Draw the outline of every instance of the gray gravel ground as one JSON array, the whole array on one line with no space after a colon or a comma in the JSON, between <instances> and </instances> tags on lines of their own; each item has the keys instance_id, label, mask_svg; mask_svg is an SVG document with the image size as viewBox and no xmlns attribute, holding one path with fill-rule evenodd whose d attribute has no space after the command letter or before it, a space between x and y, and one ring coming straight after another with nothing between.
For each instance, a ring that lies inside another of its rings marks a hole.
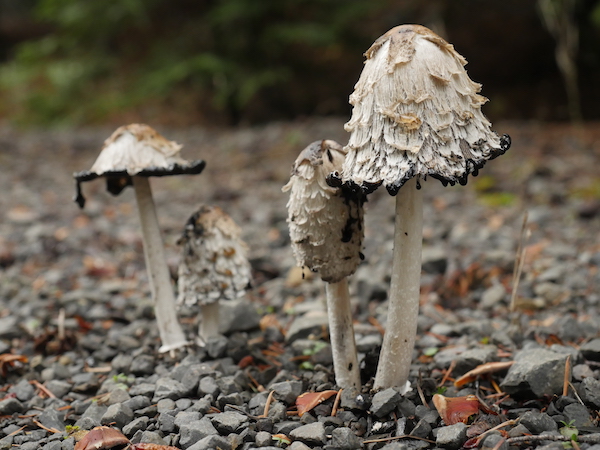
<instances>
[{"instance_id":1,"label":"gray gravel ground","mask_svg":"<svg viewBox=\"0 0 600 450\"><path fill-rule=\"evenodd\" d=\"M359 397L342 392L340 408L333 414L334 395L301 417L294 413L296 398L303 393L336 389L327 339L323 286L319 279L295 269L287 235L285 197L281 192L293 161L304 145L321 138L345 139L342 120L312 120L239 130L159 130L184 145L183 156L208 162L204 174L152 180L168 261L174 277L180 254L176 242L186 220L203 203L219 205L239 223L249 247L256 283L246 299L222 305L221 335L202 348L192 346L174 356L158 353L158 333L154 323L133 191L112 198L100 180L83 185L87 208L81 210L70 200L75 192L71 172L89 169L110 129L27 132L0 128L0 355L0 449L74 449L73 425L86 430L105 424L121 430L131 441L170 445L183 449L313 448L344 449L496 448L562 448L565 423L577 432L579 448L600 450L600 178L600 133L596 123L575 130L567 126L513 123L497 124L498 131L511 134L514 146L506 155L490 163L466 186L444 187L434 179L424 183L426 197L421 312L411 375L413 390L403 397L391 388L375 394L369 391L386 316L386 292L390 276L393 200L381 189L370 196L366 212L365 260L351 281L364 390ZM436 391L450 397L475 394L487 405L466 424L444 424L431 400ZM514 360L513 366L456 388L451 381L483 363ZM523 270L515 301L515 312L510 310L515 254L520 240L526 249ZM197 329L197 309L185 308L178 312L190 340ZM563 396L565 366L572 380ZM526 233L521 233L524 211L529 212ZM270 391L274 400L264 415Z\"/></svg>"}]
</instances>

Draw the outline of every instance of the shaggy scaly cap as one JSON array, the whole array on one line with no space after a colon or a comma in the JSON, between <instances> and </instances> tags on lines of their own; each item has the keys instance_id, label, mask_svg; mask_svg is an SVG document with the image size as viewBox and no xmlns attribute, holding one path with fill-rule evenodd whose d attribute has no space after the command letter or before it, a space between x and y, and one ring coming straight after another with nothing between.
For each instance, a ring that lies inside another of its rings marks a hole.
<instances>
[{"instance_id":1,"label":"shaggy scaly cap","mask_svg":"<svg viewBox=\"0 0 600 450\"><path fill-rule=\"evenodd\" d=\"M352 119L345 125L345 130L351 133L342 172L342 181L357 185L368 193L383 183L393 196L406 181L415 176L423 177L430 176L440 179L444 184L466 183L468 174L476 175L485 162L504 153L510 145L510 139L506 135L501 138L490 129L491 125L481 111L481 107L488 99L478 94L482 85L471 81L464 68L466 61L452 46L427 28L417 25L403 25L392 29L382 36L367 50L364 69L349 100L353 107Z\"/></svg>"},{"instance_id":2,"label":"shaggy scaly cap","mask_svg":"<svg viewBox=\"0 0 600 450\"><path fill-rule=\"evenodd\" d=\"M178 299L178 304L195 305L202 305L221 300L232 300L243 295L251 280L251 267L247 258L247 246L240 238L241 230L230 217L219 208L211 206L202 206L187 222L182 236L177 243L183 246L179 272L178 286L179 290Z\"/></svg>"},{"instance_id":3,"label":"shaggy scaly cap","mask_svg":"<svg viewBox=\"0 0 600 450\"><path fill-rule=\"evenodd\" d=\"M355 272L362 256L361 251L363 236L363 200L339 188L328 185L326 179L330 173L340 171L346 153L340 144L331 140L315 141L303 150L294 163L290 180L283 188L284 192L290 191L290 197L288 203L288 220L293 252L299 265L319 273L322 279L327 282L337 282Z\"/></svg>"}]
</instances>

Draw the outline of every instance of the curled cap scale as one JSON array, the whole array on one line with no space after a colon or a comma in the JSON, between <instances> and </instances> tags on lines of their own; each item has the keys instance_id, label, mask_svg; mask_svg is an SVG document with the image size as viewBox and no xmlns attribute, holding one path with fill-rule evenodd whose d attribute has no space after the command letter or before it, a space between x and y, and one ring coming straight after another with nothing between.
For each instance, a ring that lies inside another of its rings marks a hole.
<instances>
[{"instance_id":1,"label":"curled cap scale","mask_svg":"<svg viewBox=\"0 0 600 450\"><path fill-rule=\"evenodd\" d=\"M342 172L342 180L346 183L360 185L366 193L383 184L393 196L407 180L413 177L434 177L446 184L466 184L468 174L476 175L485 162L504 153L510 147L510 138L506 135L501 137L491 130L491 125L480 109L487 99L479 94L482 85L471 81L464 67L467 61L456 52L453 46L425 27L417 25L402 25L392 29L375 41L365 54L366 60L362 73L350 98L353 109L351 120L344 127L351 135L346 147L347 153Z\"/></svg>"},{"instance_id":2,"label":"curled cap scale","mask_svg":"<svg viewBox=\"0 0 600 450\"><path fill-rule=\"evenodd\" d=\"M312 143L301 152L293 166L290 180L281 190L291 193L287 204L288 212L288 221L293 253L299 265L319 273L322 279L327 282L337 282L355 272L362 256L361 250L364 233L363 226L363 195L358 196L339 187L330 186L327 182L328 174L340 172L345 156L345 150L340 144L332 140L320 140Z\"/></svg>"}]
</instances>

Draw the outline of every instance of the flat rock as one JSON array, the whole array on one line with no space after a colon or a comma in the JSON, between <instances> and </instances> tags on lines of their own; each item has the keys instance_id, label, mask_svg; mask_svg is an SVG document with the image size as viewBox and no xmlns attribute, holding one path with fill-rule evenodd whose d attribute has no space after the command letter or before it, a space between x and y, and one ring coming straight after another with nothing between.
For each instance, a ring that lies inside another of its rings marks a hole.
<instances>
[{"instance_id":1,"label":"flat rock","mask_svg":"<svg viewBox=\"0 0 600 450\"><path fill-rule=\"evenodd\" d=\"M289 342L293 342L298 339L305 339L312 335L321 335L322 330L328 328L328 319L327 314L323 311L314 311L295 318L287 332L286 339Z\"/></svg>"},{"instance_id":2,"label":"flat rock","mask_svg":"<svg viewBox=\"0 0 600 450\"><path fill-rule=\"evenodd\" d=\"M507 393L522 396L533 396L537 398L547 395L561 394L563 388L565 364L567 355L556 353L542 348L536 349L521 350L515 357L515 362L510 368L505 378L501 384L501 388Z\"/></svg>"},{"instance_id":3,"label":"flat rock","mask_svg":"<svg viewBox=\"0 0 600 450\"><path fill-rule=\"evenodd\" d=\"M398 405L400 401L401 397L399 392L392 388L389 388L378 392L373 396L371 405L370 410L375 416L380 418L385 416L394 410Z\"/></svg>"},{"instance_id":4,"label":"flat rock","mask_svg":"<svg viewBox=\"0 0 600 450\"><path fill-rule=\"evenodd\" d=\"M442 427L437 429L436 444L439 447L449 449L459 449L467 439L466 430L467 432L467 425L463 423L458 423L456 424Z\"/></svg>"},{"instance_id":5,"label":"flat rock","mask_svg":"<svg viewBox=\"0 0 600 450\"><path fill-rule=\"evenodd\" d=\"M327 439L326 437L324 425L320 422L310 423L312 424L303 425L292 430L289 435L293 440L297 440L309 445L312 444L321 445L325 443Z\"/></svg>"}]
</instances>

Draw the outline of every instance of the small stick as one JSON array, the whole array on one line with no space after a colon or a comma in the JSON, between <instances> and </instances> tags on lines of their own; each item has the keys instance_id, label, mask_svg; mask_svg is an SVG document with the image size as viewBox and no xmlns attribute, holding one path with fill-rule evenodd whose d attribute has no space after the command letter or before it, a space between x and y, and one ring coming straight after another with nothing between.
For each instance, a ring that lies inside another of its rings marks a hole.
<instances>
[{"instance_id":1,"label":"small stick","mask_svg":"<svg viewBox=\"0 0 600 450\"><path fill-rule=\"evenodd\" d=\"M60 308L58 316L58 338L61 343L65 340L65 310L64 308Z\"/></svg>"},{"instance_id":2,"label":"small stick","mask_svg":"<svg viewBox=\"0 0 600 450\"><path fill-rule=\"evenodd\" d=\"M331 416L334 417L336 416L338 409L339 404L341 399L341 395L343 391L344 390L340 388L337 393L334 402L332 409Z\"/></svg>"},{"instance_id":3,"label":"small stick","mask_svg":"<svg viewBox=\"0 0 600 450\"><path fill-rule=\"evenodd\" d=\"M456 360L452 360L452 361L449 367L445 373L439 385L439 386L443 386L448 380L456 364Z\"/></svg>"},{"instance_id":4,"label":"small stick","mask_svg":"<svg viewBox=\"0 0 600 450\"><path fill-rule=\"evenodd\" d=\"M271 402L272 404L274 394L274 390L271 390L267 398L263 413L261 417L265 418L268 417L268 413L270 408Z\"/></svg>"},{"instance_id":5,"label":"small stick","mask_svg":"<svg viewBox=\"0 0 600 450\"><path fill-rule=\"evenodd\" d=\"M53 434L60 433L60 431L55 428L45 426L38 421L34 419L33 418L33 423L39 427Z\"/></svg>"},{"instance_id":6,"label":"small stick","mask_svg":"<svg viewBox=\"0 0 600 450\"><path fill-rule=\"evenodd\" d=\"M568 390L570 382L570 376L571 368L570 355L567 355L567 357L565 361L565 367L563 383L563 389L562 393L563 397L568 395Z\"/></svg>"},{"instance_id":7,"label":"small stick","mask_svg":"<svg viewBox=\"0 0 600 450\"><path fill-rule=\"evenodd\" d=\"M56 398L56 396L48 389L36 380L31 380L30 383L40 390L45 395L50 398Z\"/></svg>"},{"instance_id":8,"label":"small stick","mask_svg":"<svg viewBox=\"0 0 600 450\"><path fill-rule=\"evenodd\" d=\"M402 435L400 436L390 437L386 438L382 438L367 440L363 441L363 444L376 443L383 442L387 442L401 439L406 438L419 440L434 444L436 442L428 439L410 435Z\"/></svg>"},{"instance_id":9,"label":"small stick","mask_svg":"<svg viewBox=\"0 0 600 450\"><path fill-rule=\"evenodd\" d=\"M513 312L516 310L516 301L518 288L524 264L526 251L525 244L524 246L525 241L529 235L527 232L528 212L525 211L517 252L513 274L513 285L510 304L510 311Z\"/></svg>"}]
</instances>

